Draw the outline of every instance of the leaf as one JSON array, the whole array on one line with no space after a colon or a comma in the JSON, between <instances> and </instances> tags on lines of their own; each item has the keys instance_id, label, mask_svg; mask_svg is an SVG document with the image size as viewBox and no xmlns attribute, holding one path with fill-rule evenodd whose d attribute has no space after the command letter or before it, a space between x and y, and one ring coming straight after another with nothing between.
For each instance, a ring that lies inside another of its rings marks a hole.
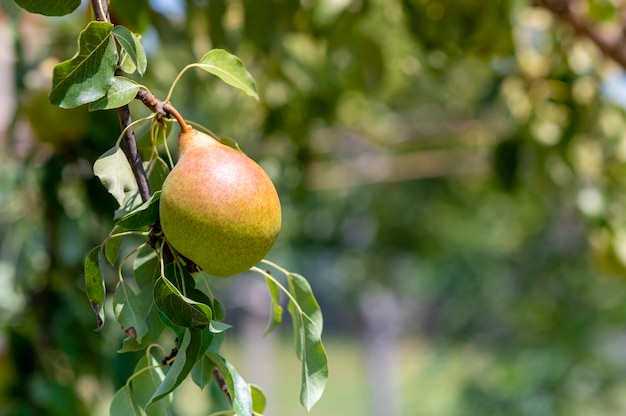
<instances>
[{"instance_id":1,"label":"leaf","mask_svg":"<svg viewBox=\"0 0 626 416\"><path fill-rule=\"evenodd\" d=\"M185 331L174 362L167 373L165 378L154 393L146 405L148 407L169 394L184 380L200 357L200 349L202 342L202 330L195 328L188 328Z\"/></svg>"},{"instance_id":2,"label":"leaf","mask_svg":"<svg viewBox=\"0 0 626 416\"><path fill-rule=\"evenodd\" d=\"M123 341L122 347L117 351L120 352L136 351L144 349L148 345L156 341L160 336L165 326L160 318L160 314L153 302L153 291L155 282L153 281L141 289L137 295L144 306L148 308L145 319L148 330L141 340L141 343L129 335Z\"/></svg>"},{"instance_id":3,"label":"leaf","mask_svg":"<svg viewBox=\"0 0 626 416\"><path fill-rule=\"evenodd\" d=\"M101 246L97 246L90 251L86 259L84 268L86 293L92 308L97 318L97 324L96 331L100 331L104 324L105 319L104 308L104 303L106 291L102 268L105 261Z\"/></svg>"},{"instance_id":4,"label":"leaf","mask_svg":"<svg viewBox=\"0 0 626 416\"><path fill-rule=\"evenodd\" d=\"M222 356L212 352L207 352L206 355L215 365L218 368L224 379L231 397L233 410L239 415L243 416L252 415L252 396L250 388L246 381L241 377L233 366Z\"/></svg>"},{"instance_id":5,"label":"leaf","mask_svg":"<svg viewBox=\"0 0 626 416\"><path fill-rule=\"evenodd\" d=\"M253 384L250 384L251 393L254 413L261 414L265 411L267 401L265 395L261 389L257 386Z\"/></svg>"},{"instance_id":6,"label":"leaf","mask_svg":"<svg viewBox=\"0 0 626 416\"><path fill-rule=\"evenodd\" d=\"M143 287L152 282L159 276L160 270L160 263L155 251L150 247L147 246L140 251L134 261L133 268L135 281L139 287Z\"/></svg>"},{"instance_id":7,"label":"leaf","mask_svg":"<svg viewBox=\"0 0 626 416\"><path fill-rule=\"evenodd\" d=\"M148 182L151 190L156 191L161 190L163 184L170 171L169 167L165 161L162 158L158 157L147 167Z\"/></svg>"},{"instance_id":8,"label":"leaf","mask_svg":"<svg viewBox=\"0 0 626 416\"><path fill-rule=\"evenodd\" d=\"M112 32L115 37L122 48L127 54L133 63L138 73L143 76L147 66L147 59L144 48L141 43L140 37L131 32L128 28L119 25L114 28Z\"/></svg>"},{"instance_id":9,"label":"leaf","mask_svg":"<svg viewBox=\"0 0 626 416\"><path fill-rule=\"evenodd\" d=\"M119 252L123 238L122 236L110 237L123 231L123 227L118 226L116 225L112 230L108 239L104 243L104 247L105 255L107 260L111 265L115 265Z\"/></svg>"},{"instance_id":10,"label":"leaf","mask_svg":"<svg viewBox=\"0 0 626 416\"><path fill-rule=\"evenodd\" d=\"M50 16L63 16L72 13L81 4L81 0L15 0L18 6L29 12Z\"/></svg>"},{"instance_id":11,"label":"leaf","mask_svg":"<svg viewBox=\"0 0 626 416\"><path fill-rule=\"evenodd\" d=\"M293 273L287 275L289 286L289 291L297 303L290 301L288 309L292 317L297 355L302 363L302 375L300 397L301 404L309 411L323 394L328 376L328 362L326 353L321 340L323 321L321 311L309 284L303 276Z\"/></svg>"},{"instance_id":12,"label":"leaf","mask_svg":"<svg viewBox=\"0 0 626 416\"><path fill-rule=\"evenodd\" d=\"M127 214L117 221L117 225L121 226L127 229L134 230L139 230L158 221L159 209L159 205L158 203L160 195L160 191L154 193L150 199L142 204L131 212Z\"/></svg>"},{"instance_id":13,"label":"leaf","mask_svg":"<svg viewBox=\"0 0 626 416\"><path fill-rule=\"evenodd\" d=\"M127 78L120 76L115 76L110 86L105 95L89 104L89 111L94 111L112 109L121 107L129 103L134 100L140 87L140 85Z\"/></svg>"},{"instance_id":14,"label":"leaf","mask_svg":"<svg viewBox=\"0 0 626 416\"><path fill-rule=\"evenodd\" d=\"M129 389L125 385L117 391L113 397L110 407L109 412L110 416L142 416L142 411L134 400Z\"/></svg>"},{"instance_id":15,"label":"leaf","mask_svg":"<svg viewBox=\"0 0 626 416\"><path fill-rule=\"evenodd\" d=\"M72 108L95 101L104 96L113 82L118 58L114 40L110 35L113 27L110 23L93 21L80 33L78 42L79 50L73 58L56 65L53 71L53 85L49 96L51 103L64 108Z\"/></svg>"},{"instance_id":16,"label":"leaf","mask_svg":"<svg viewBox=\"0 0 626 416\"><path fill-rule=\"evenodd\" d=\"M173 324L188 328L204 328L208 327L211 320L211 311L208 306L185 297L180 292L168 279L162 277L157 280L154 290L154 302L159 311L167 317Z\"/></svg>"},{"instance_id":17,"label":"leaf","mask_svg":"<svg viewBox=\"0 0 626 416\"><path fill-rule=\"evenodd\" d=\"M266 277L265 278L270 293L271 301L270 318L266 329L265 334L266 335L273 331L282 321L283 309L279 302L279 296L280 294L278 286L274 281Z\"/></svg>"},{"instance_id":18,"label":"leaf","mask_svg":"<svg viewBox=\"0 0 626 416\"><path fill-rule=\"evenodd\" d=\"M204 354L201 359L196 363L191 372L192 379L197 386L202 389L212 380L213 374L213 369L215 368L215 364Z\"/></svg>"},{"instance_id":19,"label":"leaf","mask_svg":"<svg viewBox=\"0 0 626 416\"><path fill-rule=\"evenodd\" d=\"M93 168L94 174L97 176L108 191L116 200L120 206L124 206L128 199L132 197L136 192L138 188L131 168L122 149L116 146L111 149L99 157L95 162Z\"/></svg>"},{"instance_id":20,"label":"leaf","mask_svg":"<svg viewBox=\"0 0 626 416\"><path fill-rule=\"evenodd\" d=\"M113 306L114 314L118 322L126 333L133 338L136 338L138 343L141 343L142 338L148 331L148 327L145 320L146 316L146 308L140 299L126 282L123 280L119 283L113 298Z\"/></svg>"},{"instance_id":21,"label":"leaf","mask_svg":"<svg viewBox=\"0 0 626 416\"><path fill-rule=\"evenodd\" d=\"M199 62L198 67L218 77L228 84L240 89L249 96L258 100L259 98L256 89L255 81L245 67L242 61L237 57L222 49L213 49L204 55Z\"/></svg>"},{"instance_id":22,"label":"leaf","mask_svg":"<svg viewBox=\"0 0 626 416\"><path fill-rule=\"evenodd\" d=\"M137 405L145 408L152 395L164 381L165 377L163 369L158 367L146 370L146 368L160 365L155 358L150 355L150 362L148 362L148 358L144 355L137 363L134 370L135 375L132 380L132 391ZM146 416L169 416L170 403L166 400L162 400L149 407L146 411Z\"/></svg>"}]
</instances>

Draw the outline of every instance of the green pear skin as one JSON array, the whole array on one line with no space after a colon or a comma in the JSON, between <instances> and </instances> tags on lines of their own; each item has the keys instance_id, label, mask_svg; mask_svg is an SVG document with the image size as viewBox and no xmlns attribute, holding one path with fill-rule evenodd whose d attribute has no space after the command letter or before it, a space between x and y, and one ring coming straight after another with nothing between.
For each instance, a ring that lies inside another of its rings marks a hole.
<instances>
[{"instance_id":1,"label":"green pear skin","mask_svg":"<svg viewBox=\"0 0 626 416\"><path fill-rule=\"evenodd\" d=\"M166 240L180 253L194 262L210 275L221 277L231 276L247 270L262 260L274 244L281 227L281 207L277 192L271 180L259 165L243 153L225 145L206 134L190 128L179 135L179 159L163 184L160 200L160 222Z\"/></svg>"}]
</instances>

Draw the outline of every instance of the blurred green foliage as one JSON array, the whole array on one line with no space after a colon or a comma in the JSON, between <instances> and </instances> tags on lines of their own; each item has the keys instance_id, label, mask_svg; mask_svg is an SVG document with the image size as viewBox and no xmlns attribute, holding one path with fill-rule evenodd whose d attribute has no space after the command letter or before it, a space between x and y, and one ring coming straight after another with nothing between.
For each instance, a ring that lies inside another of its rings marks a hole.
<instances>
[{"instance_id":1,"label":"blurred green foliage","mask_svg":"<svg viewBox=\"0 0 626 416\"><path fill-rule=\"evenodd\" d=\"M521 1L421 0L236 0L200 0L180 2L182 14L165 13L153 1L110 1L113 20L143 34L149 68L141 82L162 99L178 71L214 47L225 48L241 57L257 81L261 103L250 100L198 71L185 74L171 99L184 116L236 141L265 168L276 183L284 206L284 231L269 258L308 276L326 314L326 334L353 332L357 337L363 325L358 309L359 297L379 287L388 288L412 306L403 333L425 339L434 349L453 352L458 345L474 348L490 359L477 372L465 372L460 389L447 408L450 414L511 415L580 415L624 413L625 363L622 349L626 311L626 211L626 120L623 108L606 98L607 76L622 76L588 40L578 38L546 11ZM48 90L51 63L69 58L75 51L77 33L87 21L85 9L63 19L47 19L21 13L13 4L3 7L1 24L8 26L15 52L15 115L0 149L0 415L91 415L95 405L128 377L136 357L116 353L122 334L114 325L106 325L103 333L92 333L95 323L81 286L83 256L109 232L115 203L91 173L91 163L117 140L119 127L115 112L60 111L42 99ZM597 22L616 22L618 9L614 1L589 1L589 18ZM133 102L131 109L136 119L148 111Z\"/></svg>"}]
</instances>

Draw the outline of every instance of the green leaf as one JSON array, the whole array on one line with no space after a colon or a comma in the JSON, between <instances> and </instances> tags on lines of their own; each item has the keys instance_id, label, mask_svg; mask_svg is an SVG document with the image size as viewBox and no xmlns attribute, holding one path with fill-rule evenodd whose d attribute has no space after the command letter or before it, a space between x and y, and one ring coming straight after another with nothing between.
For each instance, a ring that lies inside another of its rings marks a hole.
<instances>
[{"instance_id":1,"label":"green leaf","mask_svg":"<svg viewBox=\"0 0 626 416\"><path fill-rule=\"evenodd\" d=\"M279 296L280 294L278 285L272 280L266 277L265 278L270 293L271 301L270 318L265 333L267 335L272 331L282 322L283 308L279 302Z\"/></svg>"},{"instance_id":2,"label":"green leaf","mask_svg":"<svg viewBox=\"0 0 626 416\"><path fill-rule=\"evenodd\" d=\"M306 279L298 274L290 273L287 275L289 286L289 291L297 303L290 301L288 309L292 317L297 355L302 363L302 375L300 397L301 404L309 411L323 394L328 376L328 362L326 353L321 340L323 322L321 310Z\"/></svg>"},{"instance_id":3,"label":"green leaf","mask_svg":"<svg viewBox=\"0 0 626 416\"><path fill-rule=\"evenodd\" d=\"M117 145L99 157L95 162L93 168L94 174L97 176L108 191L116 200L120 206L124 206L128 200L136 194L138 188L132 170L124 153Z\"/></svg>"},{"instance_id":4,"label":"green leaf","mask_svg":"<svg viewBox=\"0 0 626 416\"><path fill-rule=\"evenodd\" d=\"M261 389L257 386L253 384L250 384L251 393L253 405L253 411L258 414L262 414L265 410L267 401L265 395Z\"/></svg>"},{"instance_id":5,"label":"green leaf","mask_svg":"<svg viewBox=\"0 0 626 416\"><path fill-rule=\"evenodd\" d=\"M174 324L182 327L193 328L204 328L208 327L211 320L211 311L208 306L190 299L182 295L178 289L167 278L159 278L155 284L154 293L154 302L159 311L163 314Z\"/></svg>"},{"instance_id":6,"label":"green leaf","mask_svg":"<svg viewBox=\"0 0 626 416\"><path fill-rule=\"evenodd\" d=\"M63 16L72 13L80 5L81 1L79 0L15 0L16 4L28 12L40 14L48 16Z\"/></svg>"},{"instance_id":7,"label":"green leaf","mask_svg":"<svg viewBox=\"0 0 626 416\"><path fill-rule=\"evenodd\" d=\"M234 367L222 356L212 352L207 352L206 355L215 365L223 376L232 400L232 406L234 411L239 415L252 415L252 396L250 387L242 377L238 373Z\"/></svg>"},{"instance_id":8,"label":"green leaf","mask_svg":"<svg viewBox=\"0 0 626 416\"><path fill-rule=\"evenodd\" d=\"M49 96L51 103L64 108L72 108L95 101L104 96L114 80L114 74L118 58L114 40L110 35L113 27L110 23L93 21L79 34L79 50L73 58L56 65L53 71L53 85Z\"/></svg>"},{"instance_id":9,"label":"green leaf","mask_svg":"<svg viewBox=\"0 0 626 416\"><path fill-rule=\"evenodd\" d=\"M115 76L110 86L105 95L89 104L89 111L94 111L112 109L121 107L129 103L134 100L140 87L141 86L125 77L119 76Z\"/></svg>"},{"instance_id":10,"label":"green leaf","mask_svg":"<svg viewBox=\"0 0 626 416\"><path fill-rule=\"evenodd\" d=\"M142 338L148 331L148 327L145 320L146 316L146 309L142 301L126 282L123 279L118 285L115 293L113 297L113 305L114 315L124 331L132 338L136 338L138 343L141 343Z\"/></svg>"},{"instance_id":11,"label":"green leaf","mask_svg":"<svg viewBox=\"0 0 626 416\"><path fill-rule=\"evenodd\" d=\"M160 263L156 253L151 247L147 246L140 250L134 261L133 267L135 280L138 286L142 288L151 282L153 282L160 274Z\"/></svg>"},{"instance_id":12,"label":"green leaf","mask_svg":"<svg viewBox=\"0 0 626 416\"><path fill-rule=\"evenodd\" d=\"M86 259L84 268L86 293L92 308L97 318L97 325L96 330L99 331L103 327L105 319L104 308L104 303L106 291L102 268L105 261L103 251L101 246L97 246L90 251Z\"/></svg>"},{"instance_id":13,"label":"green leaf","mask_svg":"<svg viewBox=\"0 0 626 416\"><path fill-rule=\"evenodd\" d=\"M144 48L142 46L140 37L131 32L128 28L118 25L112 30L113 34L122 48L126 53L133 63L137 71L140 75L144 75L147 65L147 59Z\"/></svg>"},{"instance_id":14,"label":"green leaf","mask_svg":"<svg viewBox=\"0 0 626 416\"><path fill-rule=\"evenodd\" d=\"M149 200L143 203L138 207L117 221L117 225L121 226L127 229L134 230L139 230L158 221L159 211L159 206L158 202L160 197L160 190L159 192L155 192Z\"/></svg>"},{"instance_id":15,"label":"green leaf","mask_svg":"<svg viewBox=\"0 0 626 416\"><path fill-rule=\"evenodd\" d=\"M202 389L212 380L213 374L213 369L215 368L215 364L204 354L200 360L199 360L191 371L192 379L197 386Z\"/></svg>"},{"instance_id":16,"label":"green leaf","mask_svg":"<svg viewBox=\"0 0 626 416\"><path fill-rule=\"evenodd\" d=\"M184 380L200 357L200 350L202 342L202 330L195 328L188 328L185 331L174 362L167 373L165 378L154 393L146 405L148 407L169 394Z\"/></svg>"},{"instance_id":17,"label":"green leaf","mask_svg":"<svg viewBox=\"0 0 626 416\"><path fill-rule=\"evenodd\" d=\"M122 347L117 352L125 352L142 350L148 345L156 341L160 336L164 330L165 326L161 320L159 312L153 302L154 281L153 281L141 289L137 295L144 306L149 305L148 308L145 319L148 330L139 343L135 337L127 336L123 341Z\"/></svg>"},{"instance_id":18,"label":"green leaf","mask_svg":"<svg viewBox=\"0 0 626 416\"><path fill-rule=\"evenodd\" d=\"M245 67L242 61L237 57L222 49L213 49L207 53L200 59L198 67L218 77L228 84L242 90L243 92L257 100L259 99L256 89L255 81Z\"/></svg>"},{"instance_id":19,"label":"green leaf","mask_svg":"<svg viewBox=\"0 0 626 416\"><path fill-rule=\"evenodd\" d=\"M109 412L110 416L142 416L142 411L135 401L131 393L125 385L117 391L113 397L110 407Z\"/></svg>"},{"instance_id":20,"label":"green leaf","mask_svg":"<svg viewBox=\"0 0 626 416\"><path fill-rule=\"evenodd\" d=\"M159 364L153 356L150 356L150 360L144 355L137 363L134 370L134 376L131 383L134 398L138 406L145 408L152 395L164 381L165 377L163 369L158 367L147 370L145 368L158 366ZM147 416L170 416L169 408L172 406L168 400L161 400L145 410Z\"/></svg>"},{"instance_id":21,"label":"green leaf","mask_svg":"<svg viewBox=\"0 0 626 416\"><path fill-rule=\"evenodd\" d=\"M161 190L163 184L170 171L168 164L161 158L157 157L151 164L147 166L146 171L148 178L148 182L151 190L156 191Z\"/></svg>"},{"instance_id":22,"label":"green leaf","mask_svg":"<svg viewBox=\"0 0 626 416\"><path fill-rule=\"evenodd\" d=\"M110 237L112 236L123 231L123 227L117 226L116 224L110 233L110 236L104 243L104 249L107 261L112 265L115 265L119 252L123 238L122 236Z\"/></svg>"}]
</instances>

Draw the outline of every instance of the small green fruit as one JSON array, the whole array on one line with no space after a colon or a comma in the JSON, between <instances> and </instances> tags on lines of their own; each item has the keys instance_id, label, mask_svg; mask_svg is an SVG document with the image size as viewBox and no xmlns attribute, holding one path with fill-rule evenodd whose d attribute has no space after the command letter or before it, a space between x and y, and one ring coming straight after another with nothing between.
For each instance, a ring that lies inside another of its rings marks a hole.
<instances>
[{"instance_id":1,"label":"small green fruit","mask_svg":"<svg viewBox=\"0 0 626 416\"><path fill-rule=\"evenodd\" d=\"M203 133L188 127L179 134L179 160L164 182L160 198L160 222L166 240L180 253L194 262L210 275L225 277L245 271L259 262L270 250L279 232L281 224L281 206L275 187L261 167L241 152L225 145Z\"/></svg>"}]
</instances>

